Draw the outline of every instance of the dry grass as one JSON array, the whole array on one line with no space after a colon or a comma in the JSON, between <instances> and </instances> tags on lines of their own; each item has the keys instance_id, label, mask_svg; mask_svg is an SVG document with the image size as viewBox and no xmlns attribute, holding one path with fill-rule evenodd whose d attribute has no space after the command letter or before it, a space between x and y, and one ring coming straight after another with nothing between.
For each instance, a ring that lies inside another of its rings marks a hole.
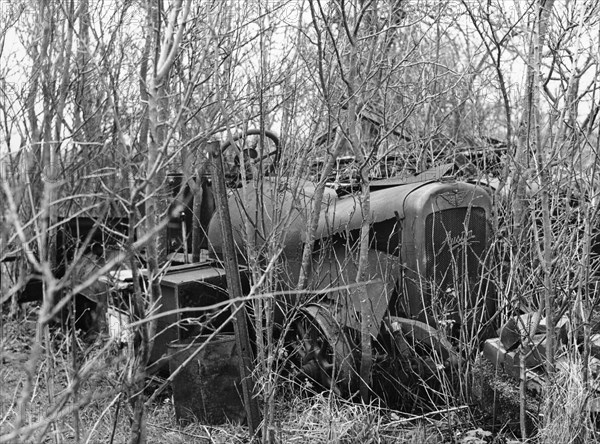
<instances>
[{"instance_id":1,"label":"dry grass","mask_svg":"<svg viewBox=\"0 0 600 444\"><path fill-rule=\"evenodd\" d=\"M123 443L129 441L131 409L127 399L128 390L124 385L125 360L117 347L107 347L99 340L77 354L80 381L76 395L68 392L73 386L73 357L68 340L58 328L53 331L52 349L50 353L44 353L32 375L32 397L26 404L24 420L19 435L9 440L4 439L14 431L18 410L18 402L27 379L26 366L31 353L35 329L35 316L30 312L26 322L8 321L3 317L0 347L4 364L0 367L0 441L15 443L35 443L42 442L68 444L92 444ZM489 443L493 440L485 434L480 439L469 408L465 406L448 410L443 409L431 415L413 416L386 409L376 404L366 405L348 402L325 394L299 397L296 390L282 390L284 399L277 400L277 416L272 430L277 443L361 443ZM179 424L175 416L172 398L167 390L146 408L146 434L149 443L181 444L186 443L236 443L249 442L247 427L231 424L211 427L196 423L185 425ZM50 400L46 375L52 361L56 371L53 379L55 398ZM156 383L149 383L146 390L149 395L157 387ZM51 420L49 415L53 408L59 414ZM77 413L73 408L76 402L79 406Z\"/></svg>"},{"instance_id":2,"label":"dry grass","mask_svg":"<svg viewBox=\"0 0 600 444\"><path fill-rule=\"evenodd\" d=\"M67 389L73 387L71 354L61 331L55 329L53 339L54 349L39 361L35 374L32 396L26 405L24 421L19 436L6 442L38 443L36 442L105 444L127 442L129 437L131 410L126 397L126 389L122 386L124 362L116 348L105 348L98 341L79 354L79 365L88 369L83 375L76 395L66 396ZM356 404L323 395L309 397L291 396L289 401L278 403L278 415L274 432L279 443L436 443L447 442L441 430L446 429L449 421L413 420L377 406ZM0 435L5 438L13 432L18 410L18 402L27 379L26 367L29 357L35 330L35 322L17 322L5 320L2 324L1 345L3 364L0 370L2 381L0 396ZM186 443L237 443L248 442L247 427L231 424L210 427L197 423L182 425L177 422L169 392L147 407L147 437L149 443L181 444ZM50 364L49 355L53 359L56 370L54 380L56 399L50 400L45 374ZM58 417L51 421L48 413L58 407ZM75 400L79 405L78 422L73 408ZM150 394L156 386L149 386L147 390Z\"/></svg>"},{"instance_id":3,"label":"dry grass","mask_svg":"<svg viewBox=\"0 0 600 444\"><path fill-rule=\"evenodd\" d=\"M414 416L407 416L399 412L386 409L375 404L368 405L348 402L331 396L321 394L306 398L295 398L281 409L286 413L280 418L276 432L278 442L299 444L318 443L344 443L348 444L383 443L420 443L429 444L451 442L463 442L456 438L462 435L464 427L471 428L470 424L457 414L457 409L451 412L441 411L434 415Z\"/></svg>"},{"instance_id":4,"label":"dry grass","mask_svg":"<svg viewBox=\"0 0 600 444\"><path fill-rule=\"evenodd\" d=\"M585 443L600 442L600 437L595 428L593 417L588 408L591 401L597 397L583 379L583 367L579 355L575 354L568 360L566 365L559 367L553 380L547 386L541 411L541 423L539 429L538 438L539 444L570 443Z\"/></svg>"},{"instance_id":5,"label":"dry grass","mask_svg":"<svg viewBox=\"0 0 600 444\"><path fill-rule=\"evenodd\" d=\"M18 435L11 437L14 433L19 410L19 404L28 376L28 367L35 335L35 312L28 312L20 322L8 320L3 313L0 338L0 354L2 361L0 368L0 442L19 443L36 443L40 442L101 444L127 442L129 437L131 412L123 382L124 358L116 347L107 347L100 340L92 344L78 343L84 348L77 353L78 382L74 385L73 358L68 341L59 328L52 331L53 347L50 353L44 353L31 375L32 390L31 397L25 405L23 423ZM218 427L207 427L200 424L179 425L175 417L171 398L167 393L147 408L147 437L149 443L233 443L246 441L247 431L244 427L229 425ZM46 377L50 364L54 369L53 381L55 398L50 400ZM74 405L80 406L76 415ZM148 385L148 392L152 390L154 386ZM73 387L77 387L77 394L73 393ZM55 415L52 421L52 411Z\"/></svg>"}]
</instances>

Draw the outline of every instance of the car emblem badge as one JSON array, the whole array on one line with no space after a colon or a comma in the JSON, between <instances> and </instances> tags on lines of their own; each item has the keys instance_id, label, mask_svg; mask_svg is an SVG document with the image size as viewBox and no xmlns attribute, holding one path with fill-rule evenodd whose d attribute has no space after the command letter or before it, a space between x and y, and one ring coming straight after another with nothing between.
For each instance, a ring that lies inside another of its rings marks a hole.
<instances>
[{"instance_id":1,"label":"car emblem badge","mask_svg":"<svg viewBox=\"0 0 600 444\"><path fill-rule=\"evenodd\" d=\"M441 197L451 205L457 207L463 202L468 193L467 192L451 191L452 192L447 192L440 194L440 198Z\"/></svg>"}]
</instances>

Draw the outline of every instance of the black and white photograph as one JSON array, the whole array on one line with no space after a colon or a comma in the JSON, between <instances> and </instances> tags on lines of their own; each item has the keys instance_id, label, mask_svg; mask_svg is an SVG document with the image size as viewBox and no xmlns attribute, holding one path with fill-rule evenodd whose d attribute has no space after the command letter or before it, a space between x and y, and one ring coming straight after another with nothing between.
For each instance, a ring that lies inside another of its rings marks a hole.
<instances>
[{"instance_id":1,"label":"black and white photograph","mask_svg":"<svg viewBox=\"0 0 600 444\"><path fill-rule=\"evenodd\" d=\"M0 444L519 444L600 443L600 5L597 0L0 0Z\"/></svg>"}]
</instances>

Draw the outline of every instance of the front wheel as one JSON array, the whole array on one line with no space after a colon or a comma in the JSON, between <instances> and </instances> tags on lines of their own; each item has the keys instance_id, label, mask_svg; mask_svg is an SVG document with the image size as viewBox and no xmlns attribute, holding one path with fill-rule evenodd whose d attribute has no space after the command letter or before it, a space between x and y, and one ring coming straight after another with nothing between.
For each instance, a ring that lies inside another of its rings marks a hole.
<instances>
[{"instance_id":1,"label":"front wheel","mask_svg":"<svg viewBox=\"0 0 600 444\"><path fill-rule=\"evenodd\" d=\"M309 306L301 311L300 317L294 324L292 338L289 348L296 375L300 382L310 386L317 391L329 390L339 396L347 397L352 394L356 385L357 375L355 369L355 360L351 346L343 330L326 308L322 306Z\"/></svg>"}]
</instances>

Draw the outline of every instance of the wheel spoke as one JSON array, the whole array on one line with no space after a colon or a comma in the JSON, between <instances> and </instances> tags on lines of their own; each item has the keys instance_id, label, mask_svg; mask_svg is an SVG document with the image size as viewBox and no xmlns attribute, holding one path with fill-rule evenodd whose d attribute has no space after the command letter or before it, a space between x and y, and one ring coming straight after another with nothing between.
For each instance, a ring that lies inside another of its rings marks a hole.
<instances>
[{"instance_id":1,"label":"wheel spoke","mask_svg":"<svg viewBox=\"0 0 600 444\"><path fill-rule=\"evenodd\" d=\"M333 317L332 312L327 306L314 304L302 309L300 316L293 326L289 338L293 340L288 343L289 355L297 377L301 378L302 382L309 380L317 391L330 390L337 395L346 396L353 392L356 379L355 363L353 352L347 337L337 320Z\"/></svg>"},{"instance_id":2,"label":"wheel spoke","mask_svg":"<svg viewBox=\"0 0 600 444\"><path fill-rule=\"evenodd\" d=\"M317 326L316 326L309 320L305 318L297 322L295 327L297 344L294 348L296 349L302 373L323 388L328 389L334 387L334 391L339 392L334 383L333 373L335 368L334 356L331 350L331 346Z\"/></svg>"}]
</instances>

